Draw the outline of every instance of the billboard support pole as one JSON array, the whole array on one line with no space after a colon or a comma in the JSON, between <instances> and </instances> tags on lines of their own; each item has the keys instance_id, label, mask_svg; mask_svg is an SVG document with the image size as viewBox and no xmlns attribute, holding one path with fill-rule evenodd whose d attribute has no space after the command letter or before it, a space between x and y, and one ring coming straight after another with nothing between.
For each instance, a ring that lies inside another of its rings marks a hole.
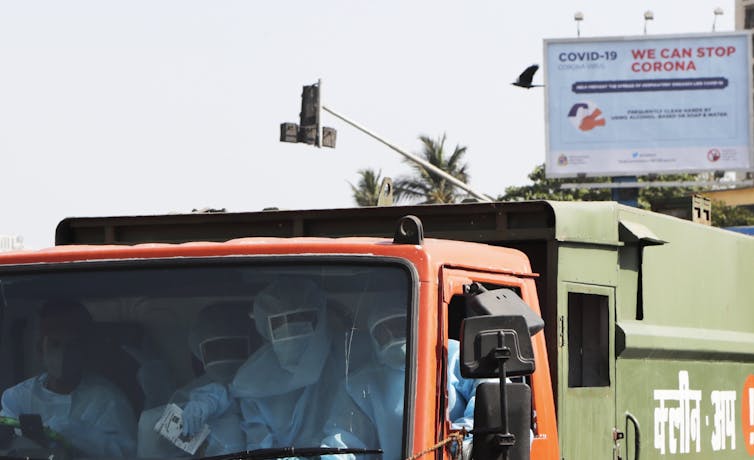
<instances>
[{"instance_id":1,"label":"billboard support pole","mask_svg":"<svg viewBox=\"0 0 754 460\"><path fill-rule=\"evenodd\" d=\"M624 205L635 207L638 207L638 188L611 188L612 200ZM637 182L637 176L615 176L611 178L611 182L615 183L628 182Z\"/></svg>"}]
</instances>

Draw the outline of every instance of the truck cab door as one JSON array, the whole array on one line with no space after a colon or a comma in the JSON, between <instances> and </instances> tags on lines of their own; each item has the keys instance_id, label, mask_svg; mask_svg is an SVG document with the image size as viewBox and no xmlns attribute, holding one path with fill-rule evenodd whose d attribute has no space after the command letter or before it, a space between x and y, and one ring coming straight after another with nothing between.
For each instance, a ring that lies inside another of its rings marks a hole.
<instances>
[{"instance_id":1,"label":"truck cab door","mask_svg":"<svg viewBox=\"0 0 754 460\"><path fill-rule=\"evenodd\" d=\"M558 426L563 458L567 460L596 459L614 459L616 440L614 440L615 414L615 354L614 350L615 294L614 287L565 282L560 284L558 304L558 338L559 342L558 383Z\"/></svg>"},{"instance_id":2,"label":"truck cab door","mask_svg":"<svg viewBox=\"0 0 754 460\"><path fill-rule=\"evenodd\" d=\"M477 282L482 284L489 290L500 288L513 289L528 305L537 307L535 311L539 313L536 287L533 280L509 275L448 268L443 268L441 275L441 286L438 325L440 323L441 343L447 344L448 338L458 339L465 310L464 303L464 286ZM537 362L537 370L528 378L532 391L532 402L533 414L532 433L534 437L531 447L531 458L544 459L558 459L558 435L556 430L552 388L547 359L544 333L540 332L532 338ZM446 407L443 401L438 401L438 407ZM448 433L442 432L438 440L443 439ZM444 374L438 376L438 380L444 378Z\"/></svg>"}]
</instances>

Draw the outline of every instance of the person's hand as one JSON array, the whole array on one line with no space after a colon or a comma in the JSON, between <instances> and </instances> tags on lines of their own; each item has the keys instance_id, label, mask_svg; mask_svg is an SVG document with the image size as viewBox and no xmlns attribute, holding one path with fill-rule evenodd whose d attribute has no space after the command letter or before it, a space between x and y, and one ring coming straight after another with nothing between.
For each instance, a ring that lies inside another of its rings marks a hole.
<instances>
[{"instance_id":1,"label":"person's hand","mask_svg":"<svg viewBox=\"0 0 754 460\"><path fill-rule=\"evenodd\" d=\"M204 401L189 401L183 409L182 420L182 436L192 436L200 431L205 423L209 415L209 409Z\"/></svg>"},{"instance_id":2,"label":"person's hand","mask_svg":"<svg viewBox=\"0 0 754 460\"><path fill-rule=\"evenodd\" d=\"M70 417L66 416L56 415L51 416L45 425L52 430L64 435L68 434L72 431L74 423Z\"/></svg>"}]
</instances>

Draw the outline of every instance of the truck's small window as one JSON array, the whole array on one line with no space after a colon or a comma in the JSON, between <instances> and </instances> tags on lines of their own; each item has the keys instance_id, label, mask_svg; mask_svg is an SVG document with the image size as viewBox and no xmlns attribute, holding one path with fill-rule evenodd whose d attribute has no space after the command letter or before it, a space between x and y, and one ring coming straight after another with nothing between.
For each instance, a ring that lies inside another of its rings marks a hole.
<instances>
[{"instance_id":1,"label":"truck's small window","mask_svg":"<svg viewBox=\"0 0 754 460\"><path fill-rule=\"evenodd\" d=\"M470 315L466 307L466 297L460 293L452 297L448 307L448 335L450 339L460 340L461 322ZM490 283L482 282L482 286L488 290L492 290L504 288L513 291L516 295L521 296L521 288L514 286L507 286Z\"/></svg>"},{"instance_id":2,"label":"truck's small window","mask_svg":"<svg viewBox=\"0 0 754 460\"><path fill-rule=\"evenodd\" d=\"M448 358L447 369L448 377L447 400L447 415L453 430L459 430L464 427L468 430L473 429L473 415L475 400L475 394L477 386L482 381L474 381L463 378L460 373L459 355L460 349L460 338L463 320L468 317L474 315L466 305L467 297L462 294L455 294L448 305ZM482 282L483 287L488 290L509 289L520 297L521 291L520 287L500 285ZM531 376L521 377L509 378L508 381L521 382L531 386ZM532 408L531 425L532 434L537 433L536 420L536 414Z\"/></svg>"},{"instance_id":3,"label":"truck's small window","mask_svg":"<svg viewBox=\"0 0 754 460\"><path fill-rule=\"evenodd\" d=\"M568 381L569 387L598 387L610 385L609 368L609 350L608 297L601 295L574 293L568 293L568 346L569 374Z\"/></svg>"}]
</instances>

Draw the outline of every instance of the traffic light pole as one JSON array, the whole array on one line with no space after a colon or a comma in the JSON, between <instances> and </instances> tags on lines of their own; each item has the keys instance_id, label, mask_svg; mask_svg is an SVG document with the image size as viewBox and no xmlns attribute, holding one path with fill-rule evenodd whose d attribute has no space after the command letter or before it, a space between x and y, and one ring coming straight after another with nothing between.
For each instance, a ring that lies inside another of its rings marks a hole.
<instances>
[{"instance_id":1,"label":"traffic light pole","mask_svg":"<svg viewBox=\"0 0 754 460\"><path fill-rule=\"evenodd\" d=\"M321 102L322 98L322 79L318 79L317 85L318 89L318 99L320 102L317 106L317 147L320 148L322 147L322 139L323 135L322 122L322 106Z\"/></svg>"},{"instance_id":2,"label":"traffic light pole","mask_svg":"<svg viewBox=\"0 0 754 460\"><path fill-rule=\"evenodd\" d=\"M409 160L420 165L431 172L440 176L449 182L462 189L481 201L486 202L490 202L494 201L491 197L476 191L467 184L428 162L389 142L373 132L342 115L323 105L320 105L321 109L325 111L367 135L380 142L391 149L395 151Z\"/></svg>"}]
</instances>

